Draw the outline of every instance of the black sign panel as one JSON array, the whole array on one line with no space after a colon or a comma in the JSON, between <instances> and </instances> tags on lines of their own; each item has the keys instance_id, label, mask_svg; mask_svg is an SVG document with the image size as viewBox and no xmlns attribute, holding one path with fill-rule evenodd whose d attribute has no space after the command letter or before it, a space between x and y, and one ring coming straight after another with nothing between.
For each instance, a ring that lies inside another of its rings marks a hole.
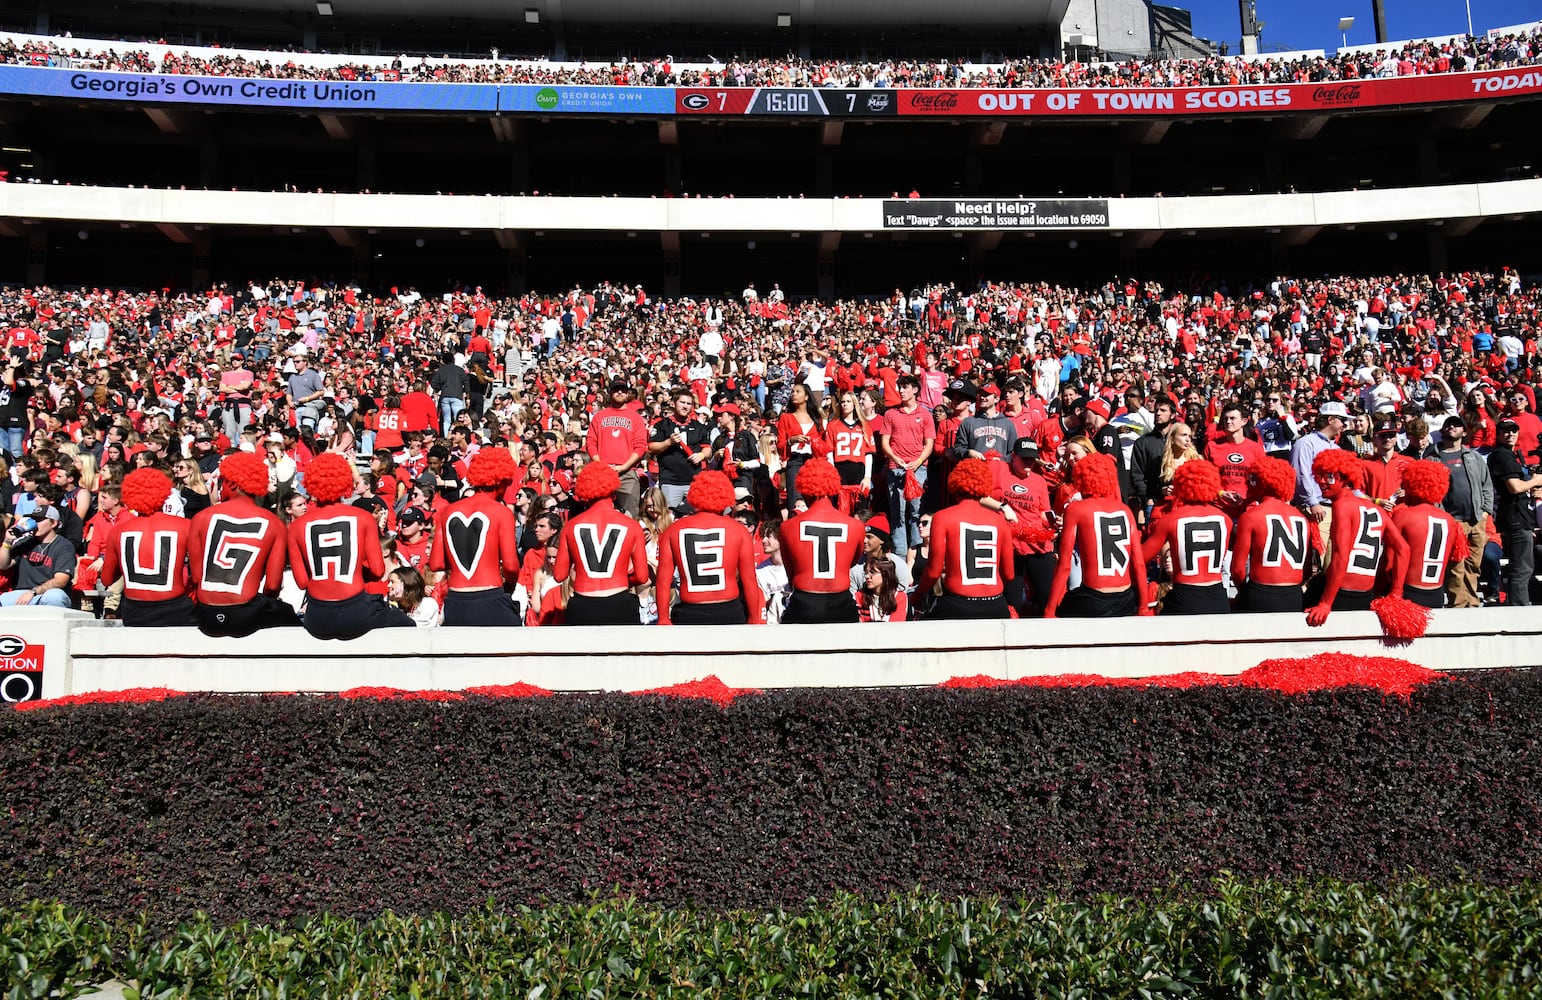
<instances>
[{"instance_id":1,"label":"black sign panel","mask_svg":"<svg viewBox=\"0 0 1542 1000\"><path fill-rule=\"evenodd\" d=\"M921 230L1101 230L1109 228L1108 213L1109 208L1107 199L1055 199L1051 200L962 198L958 199L887 199L883 201L883 228L888 229Z\"/></svg>"},{"instance_id":2,"label":"black sign panel","mask_svg":"<svg viewBox=\"0 0 1542 1000\"><path fill-rule=\"evenodd\" d=\"M780 115L826 117L829 113L820 90L808 88L760 88L755 93L745 114L752 115Z\"/></svg>"},{"instance_id":3,"label":"black sign panel","mask_svg":"<svg viewBox=\"0 0 1542 1000\"><path fill-rule=\"evenodd\" d=\"M837 89L819 91L829 114L839 117L849 117L868 118L898 115L898 95L895 91L884 89Z\"/></svg>"}]
</instances>

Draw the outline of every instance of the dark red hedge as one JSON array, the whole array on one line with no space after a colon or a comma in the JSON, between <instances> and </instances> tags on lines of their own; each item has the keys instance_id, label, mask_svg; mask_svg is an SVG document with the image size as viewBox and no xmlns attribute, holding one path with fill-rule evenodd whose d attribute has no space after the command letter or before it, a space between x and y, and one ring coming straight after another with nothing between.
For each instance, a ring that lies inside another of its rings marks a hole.
<instances>
[{"instance_id":1,"label":"dark red hedge","mask_svg":"<svg viewBox=\"0 0 1542 1000\"><path fill-rule=\"evenodd\" d=\"M195 696L148 704L87 704L60 711L0 714L0 777L9 793L0 905L51 897L107 915L146 911L165 921L206 909L217 919L269 920L324 910L346 915L474 909L490 897L502 903L580 900L615 887L655 903L735 907L797 902L841 888L871 895L919 885L942 894L1140 892L1228 870L1242 876L1331 875L1370 882L1422 875L1510 883L1542 873L1542 671L1476 672L1416 689L1407 699L1359 688L1297 696L1240 687L811 691L743 695L725 709L702 699L609 695L451 701Z\"/></svg>"}]
</instances>

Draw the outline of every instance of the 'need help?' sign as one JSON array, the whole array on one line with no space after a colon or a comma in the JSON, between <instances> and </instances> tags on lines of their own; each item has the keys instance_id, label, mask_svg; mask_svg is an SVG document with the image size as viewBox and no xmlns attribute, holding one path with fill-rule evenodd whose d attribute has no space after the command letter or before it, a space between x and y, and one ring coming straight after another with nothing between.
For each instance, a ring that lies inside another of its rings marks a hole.
<instances>
[{"instance_id":1,"label":"'need help?' sign","mask_svg":"<svg viewBox=\"0 0 1542 1000\"><path fill-rule=\"evenodd\" d=\"M1037 200L1021 199L923 199L893 200L883 200L883 228L888 229L1000 230L1080 230L1108 228L1108 201L1104 199Z\"/></svg>"},{"instance_id":2,"label":"'need help?' sign","mask_svg":"<svg viewBox=\"0 0 1542 1000\"><path fill-rule=\"evenodd\" d=\"M44 659L44 646L30 644L24 639L13 634L0 635L0 701L11 703L41 699Z\"/></svg>"}]
</instances>

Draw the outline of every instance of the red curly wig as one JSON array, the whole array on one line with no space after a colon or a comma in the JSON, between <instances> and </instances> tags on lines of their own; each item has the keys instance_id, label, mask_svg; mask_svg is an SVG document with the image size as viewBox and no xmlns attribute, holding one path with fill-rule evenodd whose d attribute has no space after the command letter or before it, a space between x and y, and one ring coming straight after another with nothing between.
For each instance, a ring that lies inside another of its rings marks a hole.
<instances>
[{"instance_id":1,"label":"red curly wig","mask_svg":"<svg viewBox=\"0 0 1542 1000\"><path fill-rule=\"evenodd\" d=\"M172 480L160 469L144 468L129 472L121 484L120 497L125 506L141 515L150 515L161 511L173 488Z\"/></svg>"},{"instance_id":2,"label":"red curly wig","mask_svg":"<svg viewBox=\"0 0 1542 1000\"><path fill-rule=\"evenodd\" d=\"M582 468L577 477L574 494L578 501L586 504L615 495L620 488L619 475L610 465L595 461L591 461Z\"/></svg>"},{"instance_id":3,"label":"red curly wig","mask_svg":"<svg viewBox=\"0 0 1542 1000\"><path fill-rule=\"evenodd\" d=\"M1252 470L1253 492L1256 499L1270 497L1288 502L1293 499L1297 483L1295 470L1288 462L1280 459L1267 457L1256 462Z\"/></svg>"},{"instance_id":4,"label":"red curly wig","mask_svg":"<svg viewBox=\"0 0 1542 1000\"><path fill-rule=\"evenodd\" d=\"M1441 462L1426 460L1419 460L1411 463L1404 468L1402 475L1402 485L1406 495L1414 502L1426 504L1438 504L1445 499L1450 487L1450 470Z\"/></svg>"},{"instance_id":5,"label":"red curly wig","mask_svg":"<svg viewBox=\"0 0 1542 1000\"><path fill-rule=\"evenodd\" d=\"M304 485L306 491L314 502L323 505L336 503L351 492L354 480L354 471L351 465L342 455L335 453L323 453L312 460L305 474Z\"/></svg>"},{"instance_id":6,"label":"red curly wig","mask_svg":"<svg viewBox=\"0 0 1542 1000\"><path fill-rule=\"evenodd\" d=\"M1363 466L1354 453L1341 448L1331 448L1320 453L1314 458L1312 469L1314 479L1330 473L1354 489L1361 489L1363 482Z\"/></svg>"},{"instance_id":7,"label":"red curly wig","mask_svg":"<svg viewBox=\"0 0 1542 1000\"><path fill-rule=\"evenodd\" d=\"M1179 502L1187 504L1211 504L1217 500L1221 492L1221 481L1218 468L1211 462L1201 459L1192 459L1178 467L1173 476L1173 492Z\"/></svg>"},{"instance_id":8,"label":"red curly wig","mask_svg":"<svg viewBox=\"0 0 1542 1000\"><path fill-rule=\"evenodd\" d=\"M1120 494L1117 467L1111 456L1095 452L1077 461L1072 470L1072 482L1078 492L1085 498L1117 498Z\"/></svg>"},{"instance_id":9,"label":"red curly wig","mask_svg":"<svg viewBox=\"0 0 1542 1000\"><path fill-rule=\"evenodd\" d=\"M809 500L832 497L840 493L841 485L838 473L829 462L821 459L812 459L805 462L797 474L795 481L797 492Z\"/></svg>"},{"instance_id":10,"label":"red curly wig","mask_svg":"<svg viewBox=\"0 0 1542 1000\"><path fill-rule=\"evenodd\" d=\"M687 502L699 512L722 513L733 506L735 497L733 484L725 474L716 470L706 470L697 474L691 484L687 494Z\"/></svg>"},{"instance_id":11,"label":"red curly wig","mask_svg":"<svg viewBox=\"0 0 1542 1000\"><path fill-rule=\"evenodd\" d=\"M515 461L505 446L490 446L479 449L472 457L467 468L467 480L470 486L479 491L495 490L512 483L516 475Z\"/></svg>"},{"instance_id":12,"label":"red curly wig","mask_svg":"<svg viewBox=\"0 0 1542 1000\"><path fill-rule=\"evenodd\" d=\"M242 452L238 451L223 459L220 465L220 478L222 485L227 485L252 498L261 498L269 492L269 470L262 457L252 452Z\"/></svg>"},{"instance_id":13,"label":"red curly wig","mask_svg":"<svg viewBox=\"0 0 1542 1000\"><path fill-rule=\"evenodd\" d=\"M981 459L965 458L957 464L948 476L948 486L950 493L957 497L978 499L989 495L994 487L994 478L987 463Z\"/></svg>"}]
</instances>

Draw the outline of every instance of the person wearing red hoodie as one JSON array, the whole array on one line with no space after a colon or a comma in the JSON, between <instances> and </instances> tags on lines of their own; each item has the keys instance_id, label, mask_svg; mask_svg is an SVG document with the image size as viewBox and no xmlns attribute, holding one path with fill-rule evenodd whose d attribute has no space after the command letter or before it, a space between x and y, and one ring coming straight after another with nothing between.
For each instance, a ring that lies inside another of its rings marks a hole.
<instances>
[{"instance_id":1,"label":"person wearing red hoodie","mask_svg":"<svg viewBox=\"0 0 1542 1000\"><path fill-rule=\"evenodd\" d=\"M443 600L444 626L520 626L521 618L506 591L521 570L515 517L500 499L517 471L507 447L491 446L479 449L469 461L466 478L475 493L437 511L428 561L430 570L444 575L448 587Z\"/></svg>"},{"instance_id":2,"label":"person wearing red hoodie","mask_svg":"<svg viewBox=\"0 0 1542 1000\"><path fill-rule=\"evenodd\" d=\"M610 465L591 461L580 470L574 489L577 502L588 507L563 526L552 577L559 582L572 578L573 590L567 605L565 621L567 625L637 625L641 623L639 599L632 588L649 583L650 576L645 531L638 521L619 512L614 500L621 487L620 475Z\"/></svg>"},{"instance_id":3,"label":"person wearing red hoodie","mask_svg":"<svg viewBox=\"0 0 1542 1000\"><path fill-rule=\"evenodd\" d=\"M140 515L119 525L104 555L101 582L108 587L122 576L125 591L119 606L119 617L128 627L170 627L196 624L187 562L191 524L187 519L162 512L173 487L169 476L155 468L141 468L126 475L120 492L126 505Z\"/></svg>"},{"instance_id":4,"label":"person wearing red hoodie","mask_svg":"<svg viewBox=\"0 0 1542 1000\"><path fill-rule=\"evenodd\" d=\"M717 470L705 470L697 474L687 494L687 502L698 512L674 522L660 539L657 575L659 625L762 624L764 620L763 595L757 582L753 538L744 526L724 514L735 503L731 480ZM670 605L678 592L679 604Z\"/></svg>"},{"instance_id":5,"label":"person wearing red hoodie","mask_svg":"<svg viewBox=\"0 0 1542 1000\"><path fill-rule=\"evenodd\" d=\"M386 576L376 521L370 513L345 501L353 489L354 475L350 463L338 453L324 453L313 461L305 484L315 504L290 524L287 543L290 567L297 585L307 593L303 625L312 636L323 639L355 638L377 628L416 628L413 618L366 591L366 584Z\"/></svg>"},{"instance_id":6,"label":"person wearing red hoodie","mask_svg":"<svg viewBox=\"0 0 1542 1000\"><path fill-rule=\"evenodd\" d=\"M245 636L267 627L297 626L300 622L293 608L277 598L286 563L287 532L278 517L257 504L269 491L268 465L255 453L237 452L220 462L221 502L198 513L192 520L189 547L190 565L197 603L195 615L199 629L209 636Z\"/></svg>"},{"instance_id":7,"label":"person wearing red hoodie","mask_svg":"<svg viewBox=\"0 0 1542 1000\"><path fill-rule=\"evenodd\" d=\"M793 624L854 623L859 620L857 604L852 600L849 584L851 567L864 555L865 531L862 521L838 511L831 499L840 494L841 478L833 466L824 459L808 459L798 471L794 488L810 504L807 510L783 522L779 530L780 551L793 590L780 621Z\"/></svg>"}]
</instances>

